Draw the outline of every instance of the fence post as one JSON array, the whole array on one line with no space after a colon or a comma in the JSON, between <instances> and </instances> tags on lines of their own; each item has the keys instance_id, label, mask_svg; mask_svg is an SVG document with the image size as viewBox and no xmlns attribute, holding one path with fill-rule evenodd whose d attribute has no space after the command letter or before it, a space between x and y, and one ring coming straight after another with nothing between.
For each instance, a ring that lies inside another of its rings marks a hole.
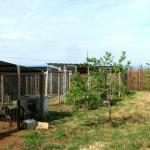
<instances>
[{"instance_id":1,"label":"fence post","mask_svg":"<svg viewBox=\"0 0 150 150\"><path fill-rule=\"evenodd\" d=\"M48 76L49 72L48 71L48 67L46 72L45 73L45 77L46 75L45 80L45 96L49 95L48 94Z\"/></svg>"},{"instance_id":2,"label":"fence post","mask_svg":"<svg viewBox=\"0 0 150 150\"><path fill-rule=\"evenodd\" d=\"M69 91L71 88L71 81L72 71L70 71L69 74Z\"/></svg>"},{"instance_id":3,"label":"fence post","mask_svg":"<svg viewBox=\"0 0 150 150\"><path fill-rule=\"evenodd\" d=\"M26 74L25 78L26 76L26 95L28 95L28 76Z\"/></svg>"},{"instance_id":4,"label":"fence post","mask_svg":"<svg viewBox=\"0 0 150 150\"><path fill-rule=\"evenodd\" d=\"M60 81L60 73L58 71L58 100L60 104L60 84L61 86Z\"/></svg>"},{"instance_id":5,"label":"fence post","mask_svg":"<svg viewBox=\"0 0 150 150\"><path fill-rule=\"evenodd\" d=\"M20 110L20 94L21 88L20 84L21 86L20 79L20 66L17 65L17 72L18 86L18 93L17 106L18 113L17 114L17 126L19 130L20 128L21 119Z\"/></svg>"},{"instance_id":6,"label":"fence post","mask_svg":"<svg viewBox=\"0 0 150 150\"><path fill-rule=\"evenodd\" d=\"M1 96L2 108L4 105L4 77L5 76L1 75Z\"/></svg>"},{"instance_id":7,"label":"fence post","mask_svg":"<svg viewBox=\"0 0 150 150\"><path fill-rule=\"evenodd\" d=\"M50 94L52 98L53 92L53 73L51 71L50 76Z\"/></svg>"},{"instance_id":8,"label":"fence post","mask_svg":"<svg viewBox=\"0 0 150 150\"><path fill-rule=\"evenodd\" d=\"M42 115L44 111L44 107L43 109L44 103L44 74L42 73L40 77L40 114Z\"/></svg>"},{"instance_id":9,"label":"fence post","mask_svg":"<svg viewBox=\"0 0 150 150\"><path fill-rule=\"evenodd\" d=\"M63 83L63 93L64 95L67 89L67 72L65 64L64 66L64 71L63 69L64 75L64 76L63 80L64 78Z\"/></svg>"},{"instance_id":10,"label":"fence post","mask_svg":"<svg viewBox=\"0 0 150 150\"><path fill-rule=\"evenodd\" d=\"M120 90L121 84L121 74L119 70L118 77L119 83L118 96L120 99L121 95L121 88Z\"/></svg>"}]
</instances>

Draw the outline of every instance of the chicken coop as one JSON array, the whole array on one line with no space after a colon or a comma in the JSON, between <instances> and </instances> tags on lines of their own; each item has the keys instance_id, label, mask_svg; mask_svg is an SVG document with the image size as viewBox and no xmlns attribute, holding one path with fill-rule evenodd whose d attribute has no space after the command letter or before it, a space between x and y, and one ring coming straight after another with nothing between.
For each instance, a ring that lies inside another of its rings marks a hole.
<instances>
[{"instance_id":1,"label":"chicken coop","mask_svg":"<svg viewBox=\"0 0 150 150\"><path fill-rule=\"evenodd\" d=\"M71 85L70 79L72 74L76 71L76 67L74 65L60 64L49 64L38 66L31 66L16 64L0 61L0 132L7 130L11 127L12 128L19 128L22 120L30 118L36 118L38 115L48 111L48 106L52 104L60 103L64 103L64 96L65 92L69 90ZM5 123L6 125L2 124ZM9 116L9 118L6 117Z\"/></svg>"}]
</instances>

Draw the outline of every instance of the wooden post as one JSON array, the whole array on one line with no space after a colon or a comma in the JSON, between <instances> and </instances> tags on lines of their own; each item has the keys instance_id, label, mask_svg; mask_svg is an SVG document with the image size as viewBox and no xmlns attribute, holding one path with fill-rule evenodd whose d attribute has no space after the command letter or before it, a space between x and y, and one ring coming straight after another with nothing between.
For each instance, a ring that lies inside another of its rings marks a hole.
<instances>
[{"instance_id":1,"label":"wooden post","mask_svg":"<svg viewBox=\"0 0 150 150\"><path fill-rule=\"evenodd\" d=\"M4 105L4 77L5 76L1 75L1 96L2 108Z\"/></svg>"},{"instance_id":2,"label":"wooden post","mask_svg":"<svg viewBox=\"0 0 150 150\"><path fill-rule=\"evenodd\" d=\"M87 61L87 85L89 89L90 87L90 79L91 81L90 76L90 69L88 59L89 58L88 53L88 49L87 52L87 59L86 57Z\"/></svg>"},{"instance_id":3,"label":"wooden post","mask_svg":"<svg viewBox=\"0 0 150 150\"><path fill-rule=\"evenodd\" d=\"M113 94L111 90L107 92L107 99L109 112L109 123L112 123L112 115L111 117L112 112L111 108L112 94ZM112 89L112 80L109 85L109 88ZM110 67L110 76L112 79L112 71Z\"/></svg>"},{"instance_id":4,"label":"wooden post","mask_svg":"<svg viewBox=\"0 0 150 150\"><path fill-rule=\"evenodd\" d=\"M67 87L67 72L65 64L64 67L64 72L63 70L64 74L64 77L63 80L64 78L63 83L63 94L65 94Z\"/></svg>"},{"instance_id":5,"label":"wooden post","mask_svg":"<svg viewBox=\"0 0 150 150\"><path fill-rule=\"evenodd\" d=\"M45 79L45 96L49 95L48 94L48 67L47 70L45 73L46 78Z\"/></svg>"},{"instance_id":6,"label":"wooden post","mask_svg":"<svg viewBox=\"0 0 150 150\"><path fill-rule=\"evenodd\" d=\"M37 95L40 95L40 90L39 92L40 88L40 78L38 74L37 76Z\"/></svg>"},{"instance_id":7,"label":"wooden post","mask_svg":"<svg viewBox=\"0 0 150 150\"><path fill-rule=\"evenodd\" d=\"M77 66L75 66L75 75L77 72Z\"/></svg>"},{"instance_id":8,"label":"wooden post","mask_svg":"<svg viewBox=\"0 0 150 150\"><path fill-rule=\"evenodd\" d=\"M60 81L60 73L58 73L58 100L60 104L60 84L61 86Z\"/></svg>"},{"instance_id":9,"label":"wooden post","mask_svg":"<svg viewBox=\"0 0 150 150\"><path fill-rule=\"evenodd\" d=\"M87 66L87 70L88 82L88 88L90 88L90 72L89 65Z\"/></svg>"},{"instance_id":10,"label":"wooden post","mask_svg":"<svg viewBox=\"0 0 150 150\"><path fill-rule=\"evenodd\" d=\"M26 74L26 95L28 95L28 76Z\"/></svg>"},{"instance_id":11,"label":"wooden post","mask_svg":"<svg viewBox=\"0 0 150 150\"><path fill-rule=\"evenodd\" d=\"M70 71L69 74L69 91L71 88L71 81L72 71Z\"/></svg>"},{"instance_id":12,"label":"wooden post","mask_svg":"<svg viewBox=\"0 0 150 150\"><path fill-rule=\"evenodd\" d=\"M50 76L50 94L52 97L53 91L53 75L51 71Z\"/></svg>"},{"instance_id":13,"label":"wooden post","mask_svg":"<svg viewBox=\"0 0 150 150\"><path fill-rule=\"evenodd\" d=\"M37 87L36 80L36 75L34 75L34 90L33 95L37 95L36 88Z\"/></svg>"},{"instance_id":14,"label":"wooden post","mask_svg":"<svg viewBox=\"0 0 150 150\"><path fill-rule=\"evenodd\" d=\"M44 74L41 74L40 79L40 114L42 115L44 111L44 107L43 109L44 105Z\"/></svg>"},{"instance_id":15,"label":"wooden post","mask_svg":"<svg viewBox=\"0 0 150 150\"><path fill-rule=\"evenodd\" d=\"M120 86L121 88L121 74L119 70L118 78L119 82L118 80L119 84L118 95L119 99L121 96L121 91Z\"/></svg>"},{"instance_id":16,"label":"wooden post","mask_svg":"<svg viewBox=\"0 0 150 150\"><path fill-rule=\"evenodd\" d=\"M37 97L38 93L38 77L39 76L35 75L35 94Z\"/></svg>"},{"instance_id":17,"label":"wooden post","mask_svg":"<svg viewBox=\"0 0 150 150\"><path fill-rule=\"evenodd\" d=\"M18 113L17 114L17 126L19 130L20 128L21 119L20 106L20 96L21 88L20 84L21 86L20 79L20 66L17 66L17 71L18 85L18 93L17 106Z\"/></svg>"}]
</instances>

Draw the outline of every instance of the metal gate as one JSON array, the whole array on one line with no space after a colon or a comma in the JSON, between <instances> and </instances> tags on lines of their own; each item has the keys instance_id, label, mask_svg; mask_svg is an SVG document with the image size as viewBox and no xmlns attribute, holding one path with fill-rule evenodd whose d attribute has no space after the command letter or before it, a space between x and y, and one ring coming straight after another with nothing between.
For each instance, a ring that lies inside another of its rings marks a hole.
<instances>
[{"instance_id":1,"label":"metal gate","mask_svg":"<svg viewBox=\"0 0 150 150\"><path fill-rule=\"evenodd\" d=\"M12 131L17 130L17 75L7 74L0 74L0 107L0 134L8 133L8 132Z\"/></svg>"}]
</instances>

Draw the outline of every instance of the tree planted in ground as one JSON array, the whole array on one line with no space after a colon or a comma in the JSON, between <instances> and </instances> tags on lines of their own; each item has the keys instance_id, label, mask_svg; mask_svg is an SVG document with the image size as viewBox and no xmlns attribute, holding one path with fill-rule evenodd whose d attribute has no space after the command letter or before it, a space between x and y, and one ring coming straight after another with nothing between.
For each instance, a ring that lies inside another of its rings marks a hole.
<instances>
[{"instance_id":1,"label":"tree planted in ground","mask_svg":"<svg viewBox=\"0 0 150 150\"><path fill-rule=\"evenodd\" d=\"M97 92L90 89L88 87L86 83L86 79L85 82L82 77L81 77L79 73L77 73L73 75L71 79L71 87L70 91L68 91L65 95L65 101L69 104L71 104L75 107L73 108L80 109L90 109L94 108L98 106L100 102L100 97L97 93Z\"/></svg>"},{"instance_id":2,"label":"tree planted in ground","mask_svg":"<svg viewBox=\"0 0 150 150\"><path fill-rule=\"evenodd\" d=\"M109 107L109 119L111 122L111 105L114 101L115 102L121 98L121 97L127 93L127 71L129 67L130 63L130 61L126 62L126 53L123 51L118 61L116 61L110 52L106 52L104 56L98 59L94 57L92 58L87 58L87 62L86 65L88 69L88 73L87 80L83 80L79 74L78 73L72 76L72 87L70 91L66 93L65 98L68 103L73 104L76 108L80 108L84 106L84 108L92 108L96 107L104 102L105 104L106 102Z\"/></svg>"},{"instance_id":3,"label":"tree planted in ground","mask_svg":"<svg viewBox=\"0 0 150 150\"><path fill-rule=\"evenodd\" d=\"M109 109L109 121L111 121L111 105L114 101L118 100L127 93L127 72L130 64L130 60L125 63L126 57L126 52L123 51L118 61L115 61L114 58L110 52L106 52L104 56L99 59L93 58L88 58L87 60L89 69L90 79L91 84L88 85L92 85L88 87L92 90L97 90L98 94L99 92L105 104L106 103L108 105Z\"/></svg>"}]
</instances>

